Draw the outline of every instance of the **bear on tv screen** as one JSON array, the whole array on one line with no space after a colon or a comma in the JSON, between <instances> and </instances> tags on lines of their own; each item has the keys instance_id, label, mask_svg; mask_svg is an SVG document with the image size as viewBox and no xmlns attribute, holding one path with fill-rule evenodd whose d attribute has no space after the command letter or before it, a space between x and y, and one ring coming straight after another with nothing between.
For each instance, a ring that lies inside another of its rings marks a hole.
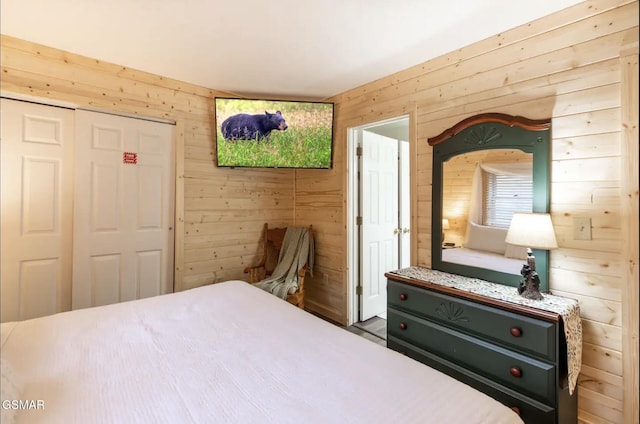
<instances>
[{"instance_id":1,"label":"bear on tv screen","mask_svg":"<svg viewBox=\"0 0 640 424\"><path fill-rule=\"evenodd\" d=\"M217 165L221 167L259 167L328 169L332 167L333 129L333 103L321 102L283 101L226 98L215 97L215 108Z\"/></svg>"}]
</instances>

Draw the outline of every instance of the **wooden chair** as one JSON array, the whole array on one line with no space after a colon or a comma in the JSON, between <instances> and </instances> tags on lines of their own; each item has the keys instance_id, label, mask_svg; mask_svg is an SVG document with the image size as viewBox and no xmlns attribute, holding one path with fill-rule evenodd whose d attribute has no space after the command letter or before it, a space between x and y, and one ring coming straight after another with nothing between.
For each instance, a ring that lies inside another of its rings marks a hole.
<instances>
[{"instance_id":1,"label":"wooden chair","mask_svg":"<svg viewBox=\"0 0 640 424\"><path fill-rule=\"evenodd\" d=\"M263 280L271 275L276 266L287 228L269 228L266 222L263 228L263 255L259 263L254 266L245 268L244 273L249 273L249 283L254 284ZM286 300L290 303L304 310L304 281L307 270L310 267L308 261L298 272L298 290L292 294L288 294ZM309 242L311 247L313 241L313 235L312 226L309 226Z\"/></svg>"}]
</instances>

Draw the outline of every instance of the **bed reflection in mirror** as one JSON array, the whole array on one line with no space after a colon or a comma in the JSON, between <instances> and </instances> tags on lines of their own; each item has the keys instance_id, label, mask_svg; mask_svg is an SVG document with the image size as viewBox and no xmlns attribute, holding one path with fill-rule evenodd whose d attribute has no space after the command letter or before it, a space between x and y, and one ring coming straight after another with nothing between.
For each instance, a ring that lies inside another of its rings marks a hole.
<instances>
[{"instance_id":1,"label":"bed reflection in mirror","mask_svg":"<svg viewBox=\"0 0 640 424\"><path fill-rule=\"evenodd\" d=\"M532 167L534 154L515 149L491 149L465 153L452 157L443 164L442 220L448 220L448 229L444 229L444 236L442 246L442 262L466 265L478 268L485 268L509 274L519 275L523 264L526 260L526 248L504 243L513 212L532 212L533 197Z\"/></svg>"}]
</instances>

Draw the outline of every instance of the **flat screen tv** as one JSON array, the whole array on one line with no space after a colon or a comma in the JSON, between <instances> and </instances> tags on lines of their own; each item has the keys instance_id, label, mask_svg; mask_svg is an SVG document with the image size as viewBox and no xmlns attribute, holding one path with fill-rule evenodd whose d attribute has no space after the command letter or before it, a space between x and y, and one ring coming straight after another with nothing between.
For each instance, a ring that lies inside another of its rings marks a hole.
<instances>
[{"instance_id":1,"label":"flat screen tv","mask_svg":"<svg viewBox=\"0 0 640 424\"><path fill-rule=\"evenodd\" d=\"M282 101L227 98L215 97L216 147L217 167L251 167L284 168L326 169L332 168L333 150L333 120L334 104L327 102Z\"/></svg>"}]
</instances>

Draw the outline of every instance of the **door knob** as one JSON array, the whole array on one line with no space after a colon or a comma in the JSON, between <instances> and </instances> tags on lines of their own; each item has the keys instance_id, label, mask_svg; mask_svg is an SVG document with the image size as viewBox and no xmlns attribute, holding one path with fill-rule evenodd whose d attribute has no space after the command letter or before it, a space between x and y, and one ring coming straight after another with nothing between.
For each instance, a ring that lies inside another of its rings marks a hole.
<instances>
[{"instance_id":1,"label":"door knob","mask_svg":"<svg viewBox=\"0 0 640 424\"><path fill-rule=\"evenodd\" d=\"M405 228L407 227L403 228L402 232L405 233L405 234L410 232L409 228Z\"/></svg>"},{"instance_id":2,"label":"door knob","mask_svg":"<svg viewBox=\"0 0 640 424\"><path fill-rule=\"evenodd\" d=\"M398 234L402 231L401 230L400 228L394 228L393 232L395 236L396 235Z\"/></svg>"}]
</instances>

